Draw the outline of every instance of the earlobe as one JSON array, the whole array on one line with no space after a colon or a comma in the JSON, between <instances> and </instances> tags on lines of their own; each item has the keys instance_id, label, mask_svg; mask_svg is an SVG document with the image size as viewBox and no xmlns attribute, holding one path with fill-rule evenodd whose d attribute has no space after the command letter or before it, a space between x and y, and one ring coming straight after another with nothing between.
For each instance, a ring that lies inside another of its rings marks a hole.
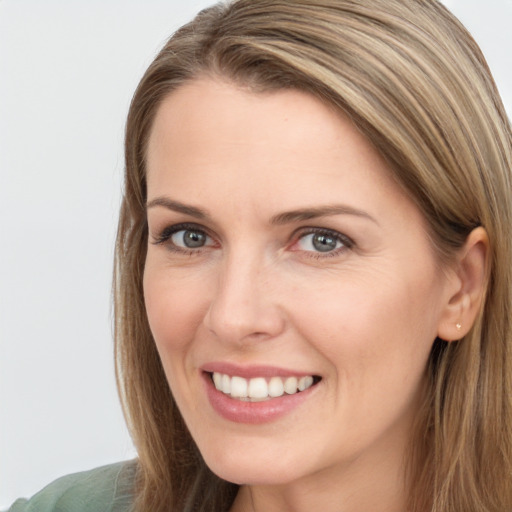
<instances>
[{"instance_id":1,"label":"earlobe","mask_svg":"<svg viewBox=\"0 0 512 512\"><path fill-rule=\"evenodd\" d=\"M448 293L448 299L441 316L438 328L438 337L446 341L453 341L463 338L471 329L480 310L486 292L488 277L488 261L489 243L487 233L483 227L477 227L469 234L464 245L458 252L453 270L454 274L453 284Z\"/></svg>"}]
</instances>

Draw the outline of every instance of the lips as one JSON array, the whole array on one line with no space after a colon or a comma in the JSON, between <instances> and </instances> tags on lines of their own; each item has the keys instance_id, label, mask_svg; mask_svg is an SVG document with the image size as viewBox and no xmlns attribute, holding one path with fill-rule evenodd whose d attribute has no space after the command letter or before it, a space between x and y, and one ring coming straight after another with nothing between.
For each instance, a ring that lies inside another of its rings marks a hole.
<instances>
[{"instance_id":1,"label":"lips","mask_svg":"<svg viewBox=\"0 0 512 512\"><path fill-rule=\"evenodd\" d=\"M321 380L320 376L270 367L240 367L227 363L212 363L202 368L208 398L214 410L224 418L234 422L256 424L272 421L291 411L305 401L310 395L316 391L317 385Z\"/></svg>"}]
</instances>

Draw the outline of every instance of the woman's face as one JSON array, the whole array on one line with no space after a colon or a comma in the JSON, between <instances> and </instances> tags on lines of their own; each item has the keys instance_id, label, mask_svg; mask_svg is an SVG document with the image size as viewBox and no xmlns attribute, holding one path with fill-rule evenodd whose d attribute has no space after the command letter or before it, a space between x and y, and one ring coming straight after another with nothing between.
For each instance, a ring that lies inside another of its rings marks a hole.
<instances>
[{"instance_id":1,"label":"woman's face","mask_svg":"<svg viewBox=\"0 0 512 512\"><path fill-rule=\"evenodd\" d=\"M204 78L182 86L165 99L156 116L148 147L148 206L149 240L144 277L144 294L150 325L172 392L191 433L208 465L220 476L236 483L275 484L342 471L371 473L386 464L390 473L402 463L403 452L420 397L428 356L454 287L450 271L441 269L431 247L421 213L393 180L383 159L347 119L308 94L292 90L256 94L227 83Z\"/></svg>"}]
</instances>

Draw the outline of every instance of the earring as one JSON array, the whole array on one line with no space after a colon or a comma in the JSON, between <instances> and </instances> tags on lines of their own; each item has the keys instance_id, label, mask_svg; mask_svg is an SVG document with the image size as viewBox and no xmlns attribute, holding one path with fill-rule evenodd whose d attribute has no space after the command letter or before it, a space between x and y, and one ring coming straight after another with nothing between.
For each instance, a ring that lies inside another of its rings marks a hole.
<instances>
[{"instance_id":1,"label":"earring","mask_svg":"<svg viewBox=\"0 0 512 512\"><path fill-rule=\"evenodd\" d=\"M462 327L461 323L458 322L456 325L457 332L458 331L460 331Z\"/></svg>"}]
</instances>

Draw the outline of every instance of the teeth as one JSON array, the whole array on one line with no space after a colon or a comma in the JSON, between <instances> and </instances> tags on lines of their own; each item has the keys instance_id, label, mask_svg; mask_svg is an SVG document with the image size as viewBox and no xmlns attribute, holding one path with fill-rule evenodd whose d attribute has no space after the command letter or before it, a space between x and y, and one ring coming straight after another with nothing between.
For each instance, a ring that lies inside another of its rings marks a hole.
<instances>
[{"instance_id":1,"label":"teeth","mask_svg":"<svg viewBox=\"0 0 512 512\"><path fill-rule=\"evenodd\" d=\"M313 377L311 376L307 376L300 378L298 384L298 389L299 391L303 391L308 388L313 384Z\"/></svg>"},{"instance_id":2,"label":"teeth","mask_svg":"<svg viewBox=\"0 0 512 512\"><path fill-rule=\"evenodd\" d=\"M230 394L231 392L231 380L229 376L227 375L222 375L221 382L221 386L220 390L226 394Z\"/></svg>"},{"instance_id":3,"label":"teeth","mask_svg":"<svg viewBox=\"0 0 512 512\"><path fill-rule=\"evenodd\" d=\"M297 392L298 380L296 377L289 377L285 380L284 385L284 389L287 394L293 394Z\"/></svg>"},{"instance_id":4,"label":"teeth","mask_svg":"<svg viewBox=\"0 0 512 512\"><path fill-rule=\"evenodd\" d=\"M268 386L266 380L263 378L254 378L250 379L248 389L248 396L251 398L268 398Z\"/></svg>"},{"instance_id":5,"label":"teeth","mask_svg":"<svg viewBox=\"0 0 512 512\"><path fill-rule=\"evenodd\" d=\"M248 396L248 384L246 379L234 375L231 379L231 396L234 398L244 398Z\"/></svg>"},{"instance_id":6,"label":"teeth","mask_svg":"<svg viewBox=\"0 0 512 512\"><path fill-rule=\"evenodd\" d=\"M283 396L285 393L290 395L307 389L313 385L314 381L313 376L295 377L280 378L276 376L268 379L261 377L246 379L239 376L231 376L224 374L213 372L212 377L215 388L220 391L231 396L233 398L250 401L260 401Z\"/></svg>"},{"instance_id":7,"label":"teeth","mask_svg":"<svg viewBox=\"0 0 512 512\"><path fill-rule=\"evenodd\" d=\"M222 390L222 374L218 373L214 373L213 376L213 378L214 384L217 390Z\"/></svg>"},{"instance_id":8,"label":"teeth","mask_svg":"<svg viewBox=\"0 0 512 512\"><path fill-rule=\"evenodd\" d=\"M283 395L284 393L284 386L283 381L281 378L277 377L272 377L269 382L268 387L268 395L271 397L278 397Z\"/></svg>"}]
</instances>

